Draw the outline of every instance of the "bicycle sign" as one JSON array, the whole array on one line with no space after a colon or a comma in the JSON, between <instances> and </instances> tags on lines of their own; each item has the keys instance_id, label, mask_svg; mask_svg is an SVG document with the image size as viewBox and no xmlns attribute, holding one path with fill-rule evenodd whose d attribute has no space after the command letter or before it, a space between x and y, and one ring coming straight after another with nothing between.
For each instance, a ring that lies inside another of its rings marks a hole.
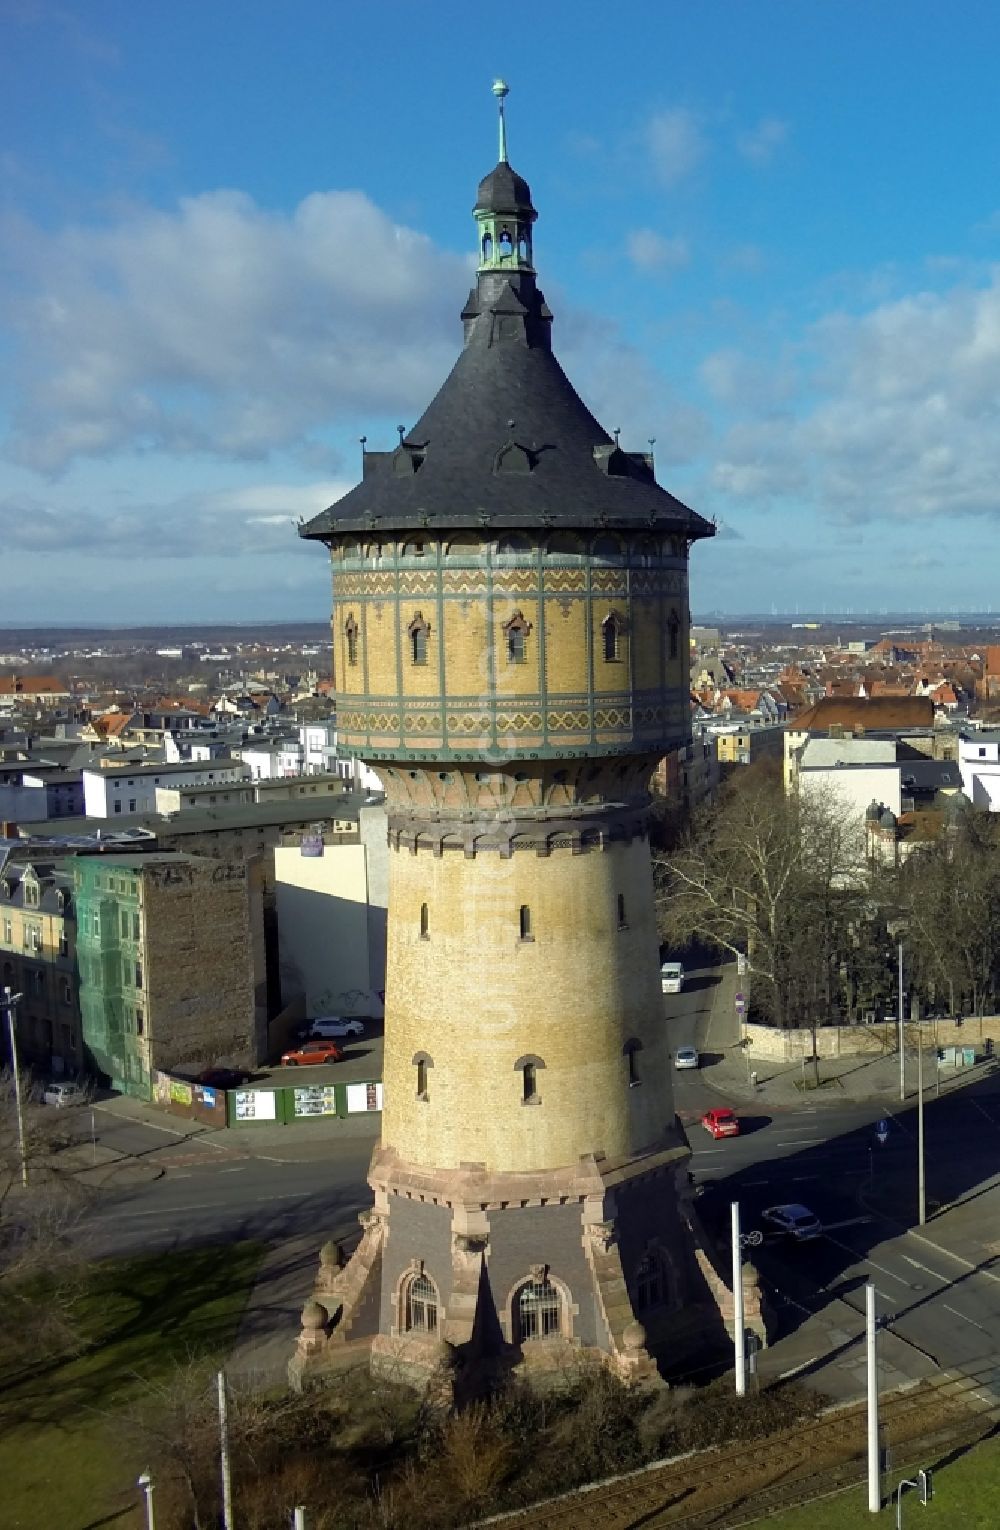
<instances>
[{"instance_id":1,"label":"bicycle sign","mask_svg":"<svg viewBox=\"0 0 1000 1530\"><path fill-rule=\"evenodd\" d=\"M889 1121L883 1118L879 1120L876 1129L876 1133L877 1139L880 1145L884 1145L887 1140L889 1132Z\"/></svg>"},{"instance_id":2,"label":"bicycle sign","mask_svg":"<svg viewBox=\"0 0 1000 1530\"><path fill-rule=\"evenodd\" d=\"M756 1247L761 1245L763 1241L763 1233L759 1230L754 1230L748 1233L740 1235L740 1243L741 1247Z\"/></svg>"}]
</instances>

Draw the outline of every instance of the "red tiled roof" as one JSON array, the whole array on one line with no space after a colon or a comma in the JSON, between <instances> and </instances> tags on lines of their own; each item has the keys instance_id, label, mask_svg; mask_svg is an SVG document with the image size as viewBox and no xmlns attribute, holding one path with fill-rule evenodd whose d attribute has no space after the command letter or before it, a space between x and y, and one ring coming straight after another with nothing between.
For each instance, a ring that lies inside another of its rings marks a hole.
<instances>
[{"instance_id":1,"label":"red tiled roof","mask_svg":"<svg viewBox=\"0 0 1000 1530\"><path fill-rule=\"evenodd\" d=\"M53 676L23 676L18 674L0 675L0 695L24 695L28 696L37 694L64 695L69 694L67 686Z\"/></svg>"},{"instance_id":2,"label":"red tiled roof","mask_svg":"<svg viewBox=\"0 0 1000 1530\"><path fill-rule=\"evenodd\" d=\"M824 732L833 726L871 730L896 730L916 727L931 728L934 722L934 705L930 699L910 696L882 695L870 698L846 697L823 697L810 708L796 716L788 725L793 731Z\"/></svg>"}]
</instances>

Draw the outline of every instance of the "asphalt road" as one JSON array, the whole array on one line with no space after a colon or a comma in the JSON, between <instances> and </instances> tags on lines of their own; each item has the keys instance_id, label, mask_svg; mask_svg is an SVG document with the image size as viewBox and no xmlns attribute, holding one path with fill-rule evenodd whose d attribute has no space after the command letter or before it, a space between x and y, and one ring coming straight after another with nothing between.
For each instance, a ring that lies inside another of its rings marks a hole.
<instances>
[{"instance_id":1,"label":"asphalt road","mask_svg":"<svg viewBox=\"0 0 1000 1530\"><path fill-rule=\"evenodd\" d=\"M884 1364L904 1378L934 1373L940 1367L974 1368L993 1358L1000 1365L1000 1274L990 1269L968 1270L962 1262L913 1238L903 1229L916 1220L917 1152L915 1107L858 1102L768 1111L740 1106L741 1136L715 1142L699 1123L702 1112L724 1098L712 1085L712 1063L700 1071L674 1073L675 1103L689 1135L699 1211L721 1250L729 1248L730 1202L740 1202L742 1231L763 1231L764 1243L750 1254L774 1298L780 1340L763 1364L769 1372L801 1371L835 1394L855 1392L863 1366L864 1284L872 1280L879 1294L879 1313L893 1318L880 1342ZM1000 1080L994 1075L935 1100L932 1093L925 1103L925 1157L929 1206L950 1201L1000 1171ZM697 981L685 994L664 999L673 1045L705 1045L706 991ZM800 1245L770 1233L760 1215L766 1208L788 1202L804 1202L823 1222L822 1237ZM889 1124L886 1141L880 1144L875 1127L882 1118Z\"/></svg>"},{"instance_id":2,"label":"asphalt road","mask_svg":"<svg viewBox=\"0 0 1000 1530\"><path fill-rule=\"evenodd\" d=\"M699 1209L720 1250L728 1248L730 1201L739 1200L744 1232L764 1228L760 1214L768 1206L801 1200L822 1219L823 1236L802 1246L771 1235L752 1253L775 1306L779 1340L761 1359L762 1375L798 1371L835 1396L856 1395L863 1382L864 1283L872 1279L879 1291L880 1311L894 1318L880 1342L886 1384L936 1372L939 1367L973 1367L992 1357L1000 1366L1000 1275L990 1269L968 1270L960 1261L907 1235L916 1196L915 1113L867 1101L756 1112L740 1107L743 1130L738 1138L714 1142L699 1124L702 1111L725 1100L712 1081L711 1047L732 1041L707 1032L715 974L704 972L680 995L663 998L672 1046L696 1045L710 1061L698 1072L674 1072L675 1104L690 1138ZM145 1252L252 1237L272 1241L304 1235L349 1239L357 1234L357 1213L372 1203L365 1177L378 1122L366 1134L339 1137L290 1128L279 1161L236 1131L182 1141L167 1122L161 1127L96 1112L99 1141L163 1171L151 1182L125 1185L113 1180L89 1194L80 1227L92 1257ZM1000 1080L994 1076L926 1104L926 1154L929 1203L949 1201L1000 1171ZM882 1115L890 1121L887 1142L879 1145L874 1125ZM89 1111L76 1114L81 1136L89 1131Z\"/></svg>"}]
</instances>

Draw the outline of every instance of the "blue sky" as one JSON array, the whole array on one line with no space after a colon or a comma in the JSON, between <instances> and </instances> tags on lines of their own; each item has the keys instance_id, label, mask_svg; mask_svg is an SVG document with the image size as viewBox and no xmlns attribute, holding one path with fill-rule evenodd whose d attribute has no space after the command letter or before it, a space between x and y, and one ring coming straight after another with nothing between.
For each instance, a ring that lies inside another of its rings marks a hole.
<instances>
[{"instance_id":1,"label":"blue sky","mask_svg":"<svg viewBox=\"0 0 1000 1530\"><path fill-rule=\"evenodd\" d=\"M509 79L510 158L534 190L538 274L556 316L555 348L589 404L635 448L654 436L660 482L721 524L721 535L692 554L694 612L991 608L1000 552L1000 135L995 102L1000 6L935 0L653 0L610 7L580 0L486 9L439 0L212 0L6 0L0 26L0 532L4 622L323 619L330 589L323 551L296 541L293 521L316 512L356 479L360 433L377 447L420 413L456 355L475 242L470 212L477 182L496 160L493 75Z\"/></svg>"}]
</instances>

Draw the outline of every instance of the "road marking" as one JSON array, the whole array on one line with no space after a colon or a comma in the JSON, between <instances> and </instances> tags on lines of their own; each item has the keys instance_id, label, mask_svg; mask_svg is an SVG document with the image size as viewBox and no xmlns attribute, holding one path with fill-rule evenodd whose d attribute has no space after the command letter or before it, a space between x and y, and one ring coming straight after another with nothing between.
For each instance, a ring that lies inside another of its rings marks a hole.
<instances>
[{"instance_id":1,"label":"road marking","mask_svg":"<svg viewBox=\"0 0 1000 1530\"><path fill-rule=\"evenodd\" d=\"M828 1224L824 1224L824 1231L838 1230L858 1225L871 1223L874 1218L870 1215L860 1215L855 1217Z\"/></svg>"},{"instance_id":2,"label":"road marking","mask_svg":"<svg viewBox=\"0 0 1000 1530\"><path fill-rule=\"evenodd\" d=\"M937 1252L941 1253L959 1263L972 1273L982 1276L1000 1284L1000 1275L988 1270L930 1239L924 1235L910 1230L909 1236L929 1245Z\"/></svg>"},{"instance_id":3,"label":"road marking","mask_svg":"<svg viewBox=\"0 0 1000 1530\"><path fill-rule=\"evenodd\" d=\"M800 1373L814 1363L820 1356L815 1355L788 1370L779 1374L779 1379L788 1379Z\"/></svg>"},{"instance_id":4,"label":"road marking","mask_svg":"<svg viewBox=\"0 0 1000 1530\"><path fill-rule=\"evenodd\" d=\"M951 1313L977 1329L984 1334L988 1334L988 1330L965 1314L949 1305L943 1303L942 1306Z\"/></svg>"},{"instance_id":5,"label":"road marking","mask_svg":"<svg viewBox=\"0 0 1000 1530\"><path fill-rule=\"evenodd\" d=\"M724 1150L716 1148L711 1149L704 1148L700 1149L692 1149L692 1156L704 1156L723 1152Z\"/></svg>"},{"instance_id":6,"label":"road marking","mask_svg":"<svg viewBox=\"0 0 1000 1530\"><path fill-rule=\"evenodd\" d=\"M993 1117L978 1100L970 1095L969 1098L972 1104L978 1109L993 1126L997 1126L997 1123Z\"/></svg>"},{"instance_id":7,"label":"road marking","mask_svg":"<svg viewBox=\"0 0 1000 1530\"><path fill-rule=\"evenodd\" d=\"M794 1139L790 1139L780 1140L776 1142L775 1146L812 1145L817 1145L824 1139L821 1137Z\"/></svg>"},{"instance_id":8,"label":"road marking","mask_svg":"<svg viewBox=\"0 0 1000 1530\"><path fill-rule=\"evenodd\" d=\"M218 1171L221 1174L233 1173L240 1172L244 1172L248 1166L244 1164L236 1167L224 1168Z\"/></svg>"},{"instance_id":9,"label":"road marking","mask_svg":"<svg viewBox=\"0 0 1000 1530\"><path fill-rule=\"evenodd\" d=\"M812 1175L793 1176L792 1182L799 1183L818 1180L819 1176L814 1174Z\"/></svg>"},{"instance_id":10,"label":"road marking","mask_svg":"<svg viewBox=\"0 0 1000 1530\"><path fill-rule=\"evenodd\" d=\"M906 1262L925 1273L932 1275L933 1277L946 1283L951 1284L950 1277L949 1277L938 1272L905 1254L901 1254L901 1258Z\"/></svg>"},{"instance_id":11,"label":"road marking","mask_svg":"<svg viewBox=\"0 0 1000 1530\"><path fill-rule=\"evenodd\" d=\"M908 1289L916 1289L905 1278L870 1259L866 1258L841 1240L832 1237L832 1242L854 1256L858 1263L865 1264L878 1271L885 1276L901 1284L906 1285Z\"/></svg>"},{"instance_id":12,"label":"road marking","mask_svg":"<svg viewBox=\"0 0 1000 1530\"><path fill-rule=\"evenodd\" d=\"M789 1112L789 1114L795 1115L804 1114L813 1114L817 1112L817 1107L809 1107Z\"/></svg>"},{"instance_id":13,"label":"road marking","mask_svg":"<svg viewBox=\"0 0 1000 1530\"><path fill-rule=\"evenodd\" d=\"M92 1108L99 1109L111 1116L117 1121L127 1126L147 1127L180 1138L200 1135L196 1133L192 1133L170 1128L161 1124L122 1114L109 1106L98 1103Z\"/></svg>"},{"instance_id":14,"label":"road marking","mask_svg":"<svg viewBox=\"0 0 1000 1530\"><path fill-rule=\"evenodd\" d=\"M744 1181L743 1183L745 1188L766 1186L772 1182L770 1180L764 1179L765 1180L749 1181Z\"/></svg>"}]
</instances>

